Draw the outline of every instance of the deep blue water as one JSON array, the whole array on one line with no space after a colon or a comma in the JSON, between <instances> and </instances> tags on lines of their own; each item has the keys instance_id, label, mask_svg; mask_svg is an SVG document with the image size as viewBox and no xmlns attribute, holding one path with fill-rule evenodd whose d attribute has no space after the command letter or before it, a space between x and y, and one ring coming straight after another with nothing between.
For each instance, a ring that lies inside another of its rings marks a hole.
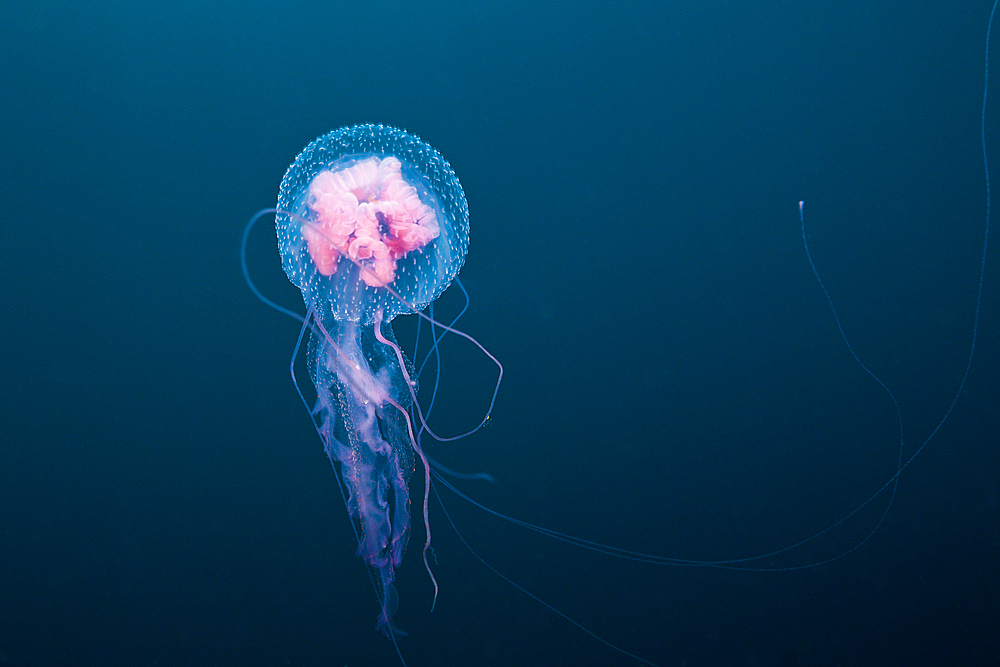
<instances>
[{"instance_id":1,"label":"deep blue water","mask_svg":"<svg viewBox=\"0 0 1000 667\"><path fill-rule=\"evenodd\" d=\"M0 418L0 665L396 665L394 646L375 631L377 605L327 459L287 375L298 324L256 301L239 272L239 238L251 214L274 204L283 170L307 142L336 127L369 121L404 127L443 152L465 187L471 213L471 248L461 276L472 297L461 325L500 358L507 370L490 428L457 443L427 448L455 469L490 472L497 482L460 484L475 499L518 518L616 546L678 558L723 559L760 555L796 542L849 515L894 475L899 454L899 424L890 398L850 357L802 250L797 203L804 199L810 248L856 352L899 399L907 459L935 429L955 395L969 355L985 220L985 184L980 139L984 41L991 3L853 3L719 2L139 3L15 1L0 26L2 168ZM864 545L832 563L793 571L746 572L640 564L581 551L496 520L446 492L442 498L463 536L490 564L601 636L659 665L996 665L1000 660L999 264L988 259L977 350L967 384L949 419L905 471L884 522ZM408 665L633 665L481 567L432 504L440 597L435 612L419 555L420 527L399 574L401 650ZM482 418L495 379L490 362L464 342L447 340L434 427L460 433ZM872 532L889 502L885 492L848 521L797 551L757 563L766 569L809 565L849 551ZM249 268L267 296L301 311L299 292L284 277L267 221L250 236ZM990 158L1000 167L998 105L986 111ZM462 299L449 291L438 312L454 313ZM394 322L400 341L412 339L413 321Z\"/></svg>"}]
</instances>

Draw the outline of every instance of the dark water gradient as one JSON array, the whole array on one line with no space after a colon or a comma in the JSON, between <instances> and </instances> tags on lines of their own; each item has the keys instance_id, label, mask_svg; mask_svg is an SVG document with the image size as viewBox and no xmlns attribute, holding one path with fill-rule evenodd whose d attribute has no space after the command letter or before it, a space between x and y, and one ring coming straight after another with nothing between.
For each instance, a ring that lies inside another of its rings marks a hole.
<instances>
[{"instance_id":1,"label":"dark water gradient","mask_svg":"<svg viewBox=\"0 0 1000 667\"><path fill-rule=\"evenodd\" d=\"M431 453L453 468L491 472L497 484L462 484L477 499L514 516L614 545L683 558L736 558L782 547L843 517L893 474L899 445L892 405L844 349L802 252L796 203L805 199L810 248L858 353L900 399L907 453L916 449L947 409L968 356L984 211L979 129L983 46L990 3L810 4L777 2L517 3L74 3L17 1L0 24L2 107L0 282L3 447L0 454L0 664L394 665L395 650L374 628L376 605L325 455L288 380L287 361L299 325L257 303L240 276L238 244L242 227L255 210L273 205L282 173L303 145L330 129L359 122L389 123L417 133L451 161L470 199L472 234L463 278L473 298L462 324L505 363L506 375L490 429ZM865 548L824 568L769 574L646 566L581 552L495 521L451 496L444 497L465 538L505 573L611 641L662 665L990 665L1000 656L1000 461L998 457L998 274L993 257L987 267L979 352L964 395L941 432L906 472L885 524ZM432 506L441 597L430 614L431 587L412 548L398 574L403 651L409 665L636 664L614 654L494 577L469 555ZM492 364L457 339L446 347L436 429L457 434L478 422L492 389ZM263 226L250 242L249 264L263 292L291 308L301 301L281 272L274 238ZM881 499L842 529L773 566L802 564L838 554L866 535L885 505ZM447 316L462 300L448 292L439 307ZM987 115L987 136L997 136L996 106ZM414 326L400 319L394 327L403 343Z\"/></svg>"}]
</instances>

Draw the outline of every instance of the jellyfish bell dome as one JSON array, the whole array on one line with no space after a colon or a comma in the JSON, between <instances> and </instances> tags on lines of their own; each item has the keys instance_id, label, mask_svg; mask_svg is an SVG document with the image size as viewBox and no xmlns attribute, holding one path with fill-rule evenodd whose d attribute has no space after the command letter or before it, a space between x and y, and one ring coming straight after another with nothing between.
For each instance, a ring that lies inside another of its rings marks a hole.
<instances>
[{"instance_id":1,"label":"jellyfish bell dome","mask_svg":"<svg viewBox=\"0 0 1000 667\"><path fill-rule=\"evenodd\" d=\"M289 167L281 183L277 205L276 228L283 269L292 283L302 290L304 300L318 312L321 318L372 324L380 310L382 321L389 321L397 315L423 309L447 288L463 265L469 238L468 208L464 192L449 163L436 150L415 136L394 127L366 124L338 129L322 136L306 146ZM400 300L387 287L399 294Z\"/></svg>"}]
</instances>

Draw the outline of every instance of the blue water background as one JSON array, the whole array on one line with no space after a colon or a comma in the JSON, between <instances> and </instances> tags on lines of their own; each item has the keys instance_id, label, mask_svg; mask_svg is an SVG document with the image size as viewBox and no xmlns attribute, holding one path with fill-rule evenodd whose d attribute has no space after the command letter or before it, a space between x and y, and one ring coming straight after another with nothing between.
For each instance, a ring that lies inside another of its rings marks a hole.
<instances>
[{"instance_id":1,"label":"blue water background","mask_svg":"<svg viewBox=\"0 0 1000 667\"><path fill-rule=\"evenodd\" d=\"M986 208L980 134L984 38L991 3L634 2L71 2L15 0L0 24L0 196L4 209L0 232L0 665L394 665L396 650L374 630L377 607L326 457L287 375L298 324L256 301L239 272L239 236L253 212L273 205L284 169L305 144L333 128L360 122L395 124L419 135L450 160L468 195L473 232L463 278L473 301L461 324L504 362L506 374L490 427L468 439L427 449L451 468L492 473L497 482L461 485L475 499L519 518L620 547L691 559L739 558L778 549L829 526L865 501L895 472L900 438L893 404L847 353L802 250L797 203L804 200L811 249L857 352L899 398L906 457L934 430L956 392L969 352ZM445 493L448 510L470 544L501 571L605 638L660 665L994 665L1000 662L1000 515L998 273L995 255L988 260L978 352L964 393L947 423L906 471L884 524L861 549L828 565L791 572L753 573L643 565L580 551L502 523ZM434 613L415 538L398 579L402 654L409 665L633 665L480 567L432 504L440 597ZM435 426L448 435L473 427L485 411L494 379L492 365L470 345L447 340ZM843 527L765 568L811 564L849 550L871 532L889 499L883 494ZM251 234L248 263L261 290L288 308L302 309L299 294L282 273L268 223ZM991 156L1000 170L998 105L987 114ZM449 291L438 312L455 313L462 299ZM399 340L412 340L413 322L398 318Z\"/></svg>"}]
</instances>

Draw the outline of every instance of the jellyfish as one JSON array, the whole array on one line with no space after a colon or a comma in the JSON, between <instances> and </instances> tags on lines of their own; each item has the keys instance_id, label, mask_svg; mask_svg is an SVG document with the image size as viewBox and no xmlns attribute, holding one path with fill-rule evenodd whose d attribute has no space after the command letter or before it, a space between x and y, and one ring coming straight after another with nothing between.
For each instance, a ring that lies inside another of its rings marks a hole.
<instances>
[{"instance_id":1,"label":"jellyfish","mask_svg":"<svg viewBox=\"0 0 1000 667\"><path fill-rule=\"evenodd\" d=\"M306 363L317 394L311 413L326 453L342 481L347 508L359 536L357 553L371 569L379 595L378 629L391 638L403 633L392 622L398 604L394 580L410 535L410 497L408 485L415 468L415 455L422 460L425 477L423 508L426 535L423 557L437 596L437 585L426 558L431 536L427 519L429 472L426 459L417 442L408 410L415 401L414 369L397 344L390 325L396 315L422 311L448 287L463 265L469 241L468 207L462 188L449 163L433 148L415 136L390 126L365 124L335 130L313 141L296 157L281 182L276 215L276 229L283 270L301 291L307 310L303 330L310 329Z\"/></svg>"}]
</instances>

